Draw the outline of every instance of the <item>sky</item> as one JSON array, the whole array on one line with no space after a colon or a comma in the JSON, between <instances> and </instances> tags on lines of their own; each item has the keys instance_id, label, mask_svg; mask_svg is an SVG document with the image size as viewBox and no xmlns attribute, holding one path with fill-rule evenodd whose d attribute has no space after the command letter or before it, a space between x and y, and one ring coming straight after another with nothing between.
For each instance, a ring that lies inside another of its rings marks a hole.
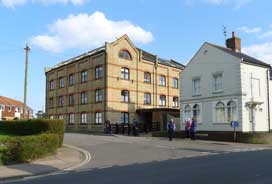
<instances>
[{"instance_id":1,"label":"sky","mask_svg":"<svg viewBox=\"0 0 272 184\"><path fill-rule=\"evenodd\" d=\"M23 101L23 97L25 54L24 48L27 43L32 47L29 56L28 105L36 111L45 109L45 76L44 71L45 67L51 67L63 61L100 46L107 42L113 41L124 34L129 36L136 46L166 59L174 59L183 64L187 63L205 41L224 46L225 41L223 30L223 24L227 31L228 38L233 30L242 40L242 51L266 62L272 64L272 14L271 10L272 1L264 0L260 1L254 0L131 0L6 0L0 0L0 85L0 95Z\"/></svg>"}]
</instances>

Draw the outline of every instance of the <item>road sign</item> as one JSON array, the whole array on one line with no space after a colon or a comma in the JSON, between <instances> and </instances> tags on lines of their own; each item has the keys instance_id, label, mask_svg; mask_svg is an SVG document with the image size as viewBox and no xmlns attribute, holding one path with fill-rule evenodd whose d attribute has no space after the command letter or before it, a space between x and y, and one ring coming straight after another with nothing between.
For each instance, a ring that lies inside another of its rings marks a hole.
<instances>
[{"instance_id":1,"label":"road sign","mask_svg":"<svg viewBox=\"0 0 272 184\"><path fill-rule=\"evenodd\" d=\"M237 121L232 121L231 123L231 127L235 128L238 127L239 127L239 122Z\"/></svg>"}]
</instances>

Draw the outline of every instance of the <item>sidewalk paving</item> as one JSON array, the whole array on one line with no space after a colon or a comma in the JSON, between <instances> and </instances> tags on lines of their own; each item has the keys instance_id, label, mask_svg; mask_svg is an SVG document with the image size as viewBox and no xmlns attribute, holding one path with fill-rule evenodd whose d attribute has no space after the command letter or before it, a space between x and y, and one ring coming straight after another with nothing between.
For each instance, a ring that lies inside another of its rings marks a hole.
<instances>
[{"instance_id":1,"label":"sidewalk paving","mask_svg":"<svg viewBox=\"0 0 272 184\"><path fill-rule=\"evenodd\" d=\"M34 176L44 174L46 174L59 171L63 171L63 170L68 168L73 167L79 164L85 159L85 155L83 154L79 151L75 149L63 146L62 148L58 149L56 154L52 156L49 156L45 158L36 160L30 163L18 164L16 165L0 166L0 181L11 179L19 178L29 176Z\"/></svg>"}]
</instances>

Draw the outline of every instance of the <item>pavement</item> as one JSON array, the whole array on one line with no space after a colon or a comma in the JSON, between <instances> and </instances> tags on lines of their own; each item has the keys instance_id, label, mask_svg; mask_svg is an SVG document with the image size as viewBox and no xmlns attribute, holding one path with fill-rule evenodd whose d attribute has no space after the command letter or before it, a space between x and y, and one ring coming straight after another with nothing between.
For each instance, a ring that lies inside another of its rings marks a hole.
<instances>
[{"instance_id":1,"label":"pavement","mask_svg":"<svg viewBox=\"0 0 272 184\"><path fill-rule=\"evenodd\" d=\"M42 175L50 173L54 173L66 170L71 170L81 166L86 162L89 158L86 159L86 155L83 150L77 148L72 146L66 145L59 149L58 149L56 154L48 157L36 160L30 163L26 163L13 165L4 166L0 166L0 182L3 181L13 179L17 179L25 177L33 176Z\"/></svg>"}]
</instances>

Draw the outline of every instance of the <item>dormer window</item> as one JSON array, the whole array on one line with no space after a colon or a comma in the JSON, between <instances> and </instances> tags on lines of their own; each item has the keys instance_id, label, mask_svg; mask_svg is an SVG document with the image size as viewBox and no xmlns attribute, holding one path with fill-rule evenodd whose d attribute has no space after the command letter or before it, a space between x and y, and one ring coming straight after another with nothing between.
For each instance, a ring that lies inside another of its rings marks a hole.
<instances>
[{"instance_id":1,"label":"dormer window","mask_svg":"<svg viewBox=\"0 0 272 184\"><path fill-rule=\"evenodd\" d=\"M123 59L130 60L132 60L131 54L126 50L121 50L119 53L119 57Z\"/></svg>"}]
</instances>

